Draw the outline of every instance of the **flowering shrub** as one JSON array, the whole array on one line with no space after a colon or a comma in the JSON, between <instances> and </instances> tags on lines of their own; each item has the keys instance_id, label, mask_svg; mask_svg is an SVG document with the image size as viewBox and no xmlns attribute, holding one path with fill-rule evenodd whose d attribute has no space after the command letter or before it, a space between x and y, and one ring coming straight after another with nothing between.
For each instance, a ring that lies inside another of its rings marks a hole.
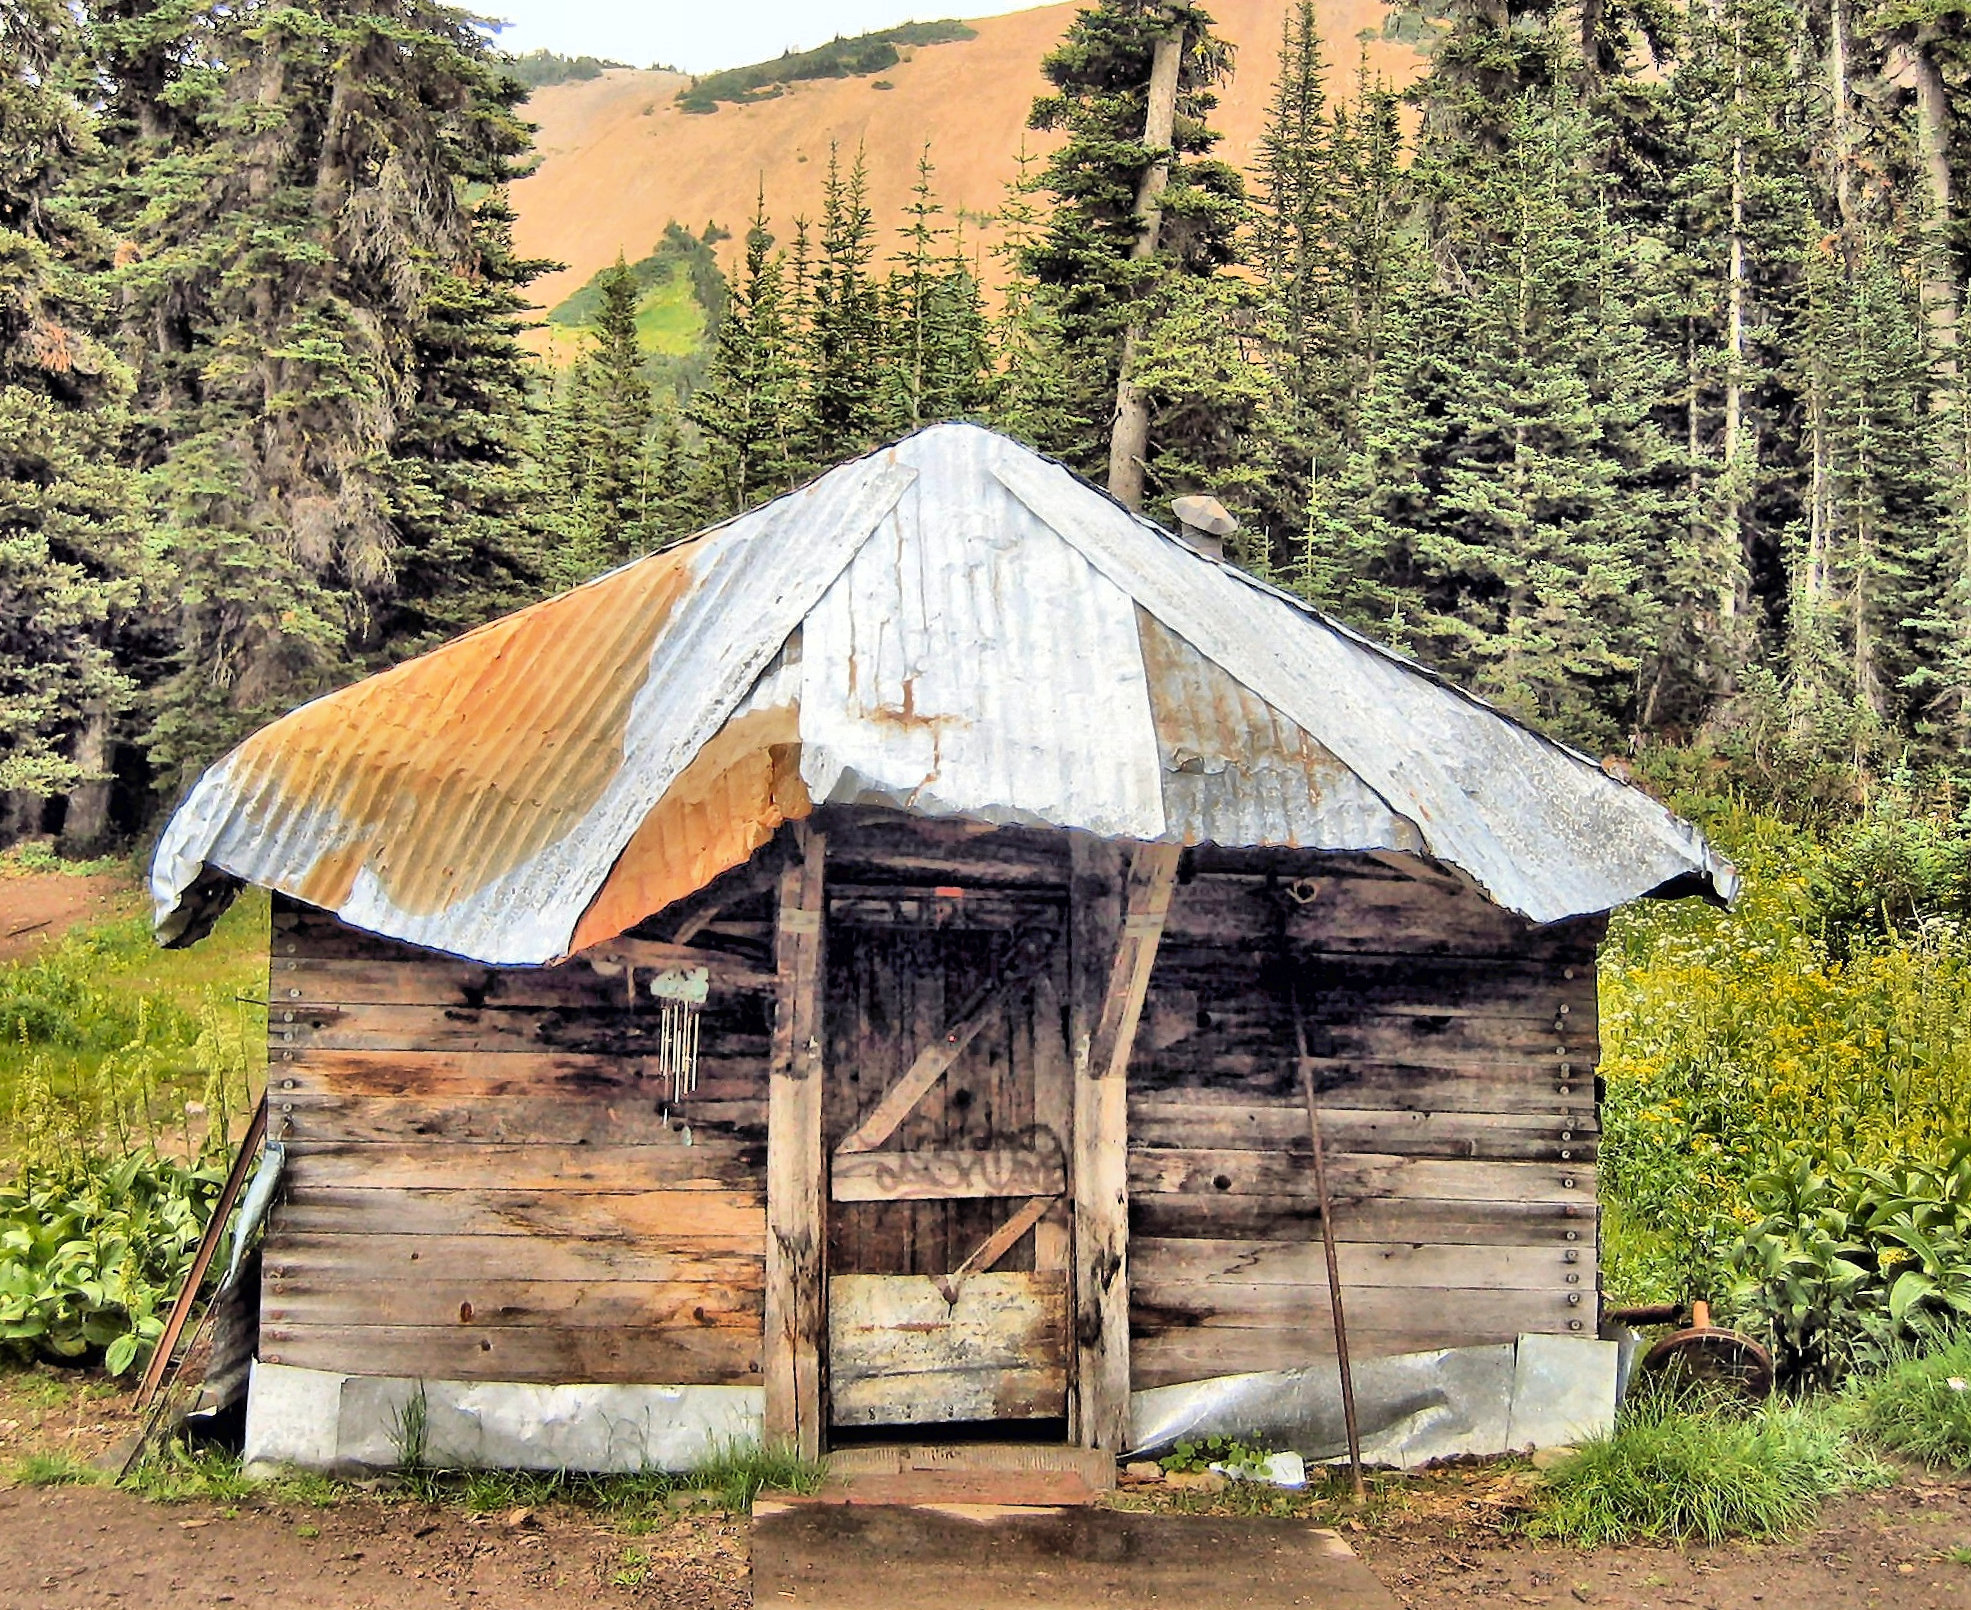
<instances>
[{"instance_id":1,"label":"flowering shrub","mask_svg":"<svg viewBox=\"0 0 1971 1610\"><path fill-rule=\"evenodd\" d=\"M1857 835L1880 834L1880 820L1823 844L1769 819L1727 813L1708 825L1746 877L1739 906L1729 914L1687 902L1632 907L1615 918L1603 954L1601 994L1605 1089L1602 1192L1610 1207L1606 1283L1617 1300L1740 1295L1752 1267L1745 1239L1769 1234L1785 1190L1774 1183L1800 1167L1849 1183L1826 1186L1836 1197L1853 1192L1855 1171L1950 1166L1956 1138L1971 1134L1971 936L1937 901L1882 901L1874 909L1903 912L1874 929L1857 902L1836 922L1832 889L1881 861L1879 835L1857 860ZM1820 1235L1821 1188L1795 1202L1802 1245ZM1831 1275L1845 1279L1844 1255L1824 1249Z\"/></svg>"}]
</instances>

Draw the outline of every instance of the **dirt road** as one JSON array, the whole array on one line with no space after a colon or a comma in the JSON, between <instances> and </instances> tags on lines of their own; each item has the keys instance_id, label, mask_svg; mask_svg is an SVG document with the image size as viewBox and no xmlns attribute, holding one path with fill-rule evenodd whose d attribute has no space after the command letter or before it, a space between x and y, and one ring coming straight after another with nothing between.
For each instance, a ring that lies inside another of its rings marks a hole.
<instances>
[{"instance_id":1,"label":"dirt road","mask_svg":"<svg viewBox=\"0 0 1971 1610\"><path fill-rule=\"evenodd\" d=\"M0 1610L102 1610L111 1606L165 1610L279 1603L283 1610L408 1610L469 1605L495 1610L568 1605L730 1610L750 1604L747 1523L715 1514L683 1514L647 1537L632 1537L569 1509L485 1518L378 1497L358 1497L326 1509L248 1501L236 1506L149 1503L124 1492L71 1488L0 1491ZM1823 1527L1793 1543L1708 1549L1625 1548L1585 1555L1469 1532L1442 1518L1397 1520L1349 1539L1406 1610L1490 1610L1494 1607L1595 1605L1617 1610L1971 1610L1971 1568L1949 1557L1971 1541L1971 1487L1915 1482L1830 1505ZM966 1610L962 1582L953 1582L951 1610Z\"/></svg>"},{"instance_id":2,"label":"dirt road","mask_svg":"<svg viewBox=\"0 0 1971 1610\"><path fill-rule=\"evenodd\" d=\"M101 922L139 907L139 897L128 877L118 874L80 876L66 873L26 873L0 872L0 963L26 959L78 923Z\"/></svg>"}]
</instances>

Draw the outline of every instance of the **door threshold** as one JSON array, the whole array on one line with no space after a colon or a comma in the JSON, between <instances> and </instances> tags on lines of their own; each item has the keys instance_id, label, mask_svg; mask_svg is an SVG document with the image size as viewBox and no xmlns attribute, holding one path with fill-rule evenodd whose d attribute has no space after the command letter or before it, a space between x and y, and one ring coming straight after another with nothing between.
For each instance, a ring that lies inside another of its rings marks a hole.
<instances>
[{"instance_id":1,"label":"door threshold","mask_svg":"<svg viewBox=\"0 0 1971 1610\"><path fill-rule=\"evenodd\" d=\"M1055 1444L945 1442L924 1438L840 1449L828 1457L828 1475L814 1501L859 1504L968 1504L1019 1507L1087 1506L1115 1486L1115 1460L1110 1452Z\"/></svg>"}]
</instances>

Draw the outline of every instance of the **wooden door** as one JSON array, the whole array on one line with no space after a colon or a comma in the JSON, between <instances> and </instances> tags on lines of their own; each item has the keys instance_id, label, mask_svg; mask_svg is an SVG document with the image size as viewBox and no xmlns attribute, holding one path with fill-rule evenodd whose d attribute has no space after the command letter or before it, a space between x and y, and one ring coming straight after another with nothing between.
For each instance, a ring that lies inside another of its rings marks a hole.
<instances>
[{"instance_id":1,"label":"wooden door","mask_svg":"<svg viewBox=\"0 0 1971 1610\"><path fill-rule=\"evenodd\" d=\"M1066 944L1060 907L1043 900L969 900L947 889L933 899L866 898L831 901L826 996L827 1054L823 1122L829 1165L827 1320L830 1422L837 1427L1063 1419L1069 1404L1070 1224L1067 1193L1072 1080L1065 1038Z\"/></svg>"}]
</instances>

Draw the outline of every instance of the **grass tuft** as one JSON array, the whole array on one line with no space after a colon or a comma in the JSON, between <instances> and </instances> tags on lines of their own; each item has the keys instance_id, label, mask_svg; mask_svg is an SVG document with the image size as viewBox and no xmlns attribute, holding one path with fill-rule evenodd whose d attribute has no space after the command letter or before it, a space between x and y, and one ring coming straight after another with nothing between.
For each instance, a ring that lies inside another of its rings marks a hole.
<instances>
[{"instance_id":1,"label":"grass tuft","mask_svg":"<svg viewBox=\"0 0 1971 1610\"><path fill-rule=\"evenodd\" d=\"M124 1477L119 1485L152 1502L174 1503L200 1499L235 1502L260 1492L261 1483L245 1475L239 1456L208 1446L195 1447L173 1441L150 1450Z\"/></svg>"},{"instance_id":2,"label":"grass tuft","mask_svg":"<svg viewBox=\"0 0 1971 1610\"><path fill-rule=\"evenodd\" d=\"M826 1476L826 1462L808 1461L786 1446L735 1442L724 1445L692 1473L691 1486L717 1494L724 1506L735 1511L747 1510L762 1488L808 1495L819 1488Z\"/></svg>"},{"instance_id":3,"label":"grass tuft","mask_svg":"<svg viewBox=\"0 0 1971 1610\"><path fill-rule=\"evenodd\" d=\"M1528 1534L1591 1548L1638 1539L1719 1542L1732 1537L1769 1538L1796 1532L1814 1521L1823 1500L1845 1490L1886 1482L1884 1467L1854 1449L1838 1405L1796 1406L1777 1401L1750 1413L1661 1394L1632 1401L1622 1409L1614 1431L1583 1443L1577 1454L1549 1472L1536 1497Z\"/></svg>"},{"instance_id":4,"label":"grass tuft","mask_svg":"<svg viewBox=\"0 0 1971 1610\"><path fill-rule=\"evenodd\" d=\"M90 1485L103 1481L103 1474L85 1462L68 1453L60 1451L37 1451L26 1455L14 1465L10 1473L13 1481L22 1486L40 1488L74 1485Z\"/></svg>"},{"instance_id":5,"label":"grass tuft","mask_svg":"<svg viewBox=\"0 0 1971 1610\"><path fill-rule=\"evenodd\" d=\"M1929 1464L1959 1471L1971 1469L1971 1334L1961 1333L1930 1352L1895 1360L1879 1373L1855 1384L1863 1430L1885 1447Z\"/></svg>"}]
</instances>

